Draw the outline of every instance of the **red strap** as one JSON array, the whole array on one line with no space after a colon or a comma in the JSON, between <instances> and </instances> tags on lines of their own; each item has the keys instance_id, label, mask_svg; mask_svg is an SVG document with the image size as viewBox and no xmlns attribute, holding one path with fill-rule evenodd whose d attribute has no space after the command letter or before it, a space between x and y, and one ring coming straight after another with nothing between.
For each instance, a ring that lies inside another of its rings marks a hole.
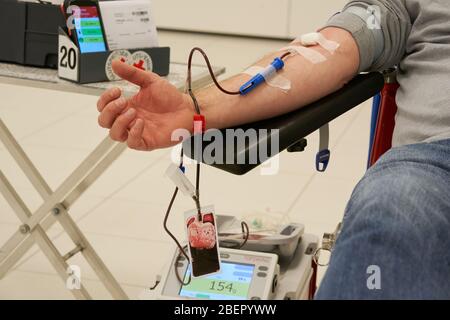
<instances>
[{"instance_id":1,"label":"red strap","mask_svg":"<svg viewBox=\"0 0 450 320\"><path fill-rule=\"evenodd\" d=\"M205 115L196 114L195 116L194 114L194 119L193 130L194 134L203 133L206 131L206 120L204 116Z\"/></svg>"},{"instance_id":2,"label":"red strap","mask_svg":"<svg viewBox=\"0 0 450 320\"><path fill-rule=\"evenodd\" d=\"M395 116L397 111L396 98L396 94L399 87L399 83L394 83L390 84L385 84L381 94L382 97L377 121L376 130L373 143L370 162L370 167L386 152L391 148L393 133L395 125Z\"/></svg>"},{"instance_id":3,"label":"red strap","mask_svg":"<svg viewBox=\"0 0 450 320\"><path fill-rule=\"evenodd\" d=\"M309 287L308 300L314 300L314 298L317 288L317 271L318 267L313 258L312 263L312 267L313 273L310 280Z\"/></svg>"}]
</instances>

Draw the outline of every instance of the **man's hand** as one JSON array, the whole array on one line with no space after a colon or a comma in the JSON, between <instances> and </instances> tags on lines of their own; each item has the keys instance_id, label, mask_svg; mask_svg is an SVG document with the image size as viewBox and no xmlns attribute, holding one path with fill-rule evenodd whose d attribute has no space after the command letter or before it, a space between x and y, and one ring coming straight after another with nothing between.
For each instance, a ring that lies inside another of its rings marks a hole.
<instances>
[{"instance_id":1,"label":"man's hand","mask_svg":"<svg viewBox=\"0 0 450 320\"><path fill-rule=\"evenodd\" d=\"M97 107L100 114L98 120L100 126L110 129L110 136L114 141L126 142L130 148L138 150L150 150L169 147L179 142L170 140L174 130L181 129L191 130L194 112L191 98L187 95L180 92L166 80L153 73L144 71L119 61L114 61L112 65L114 72L121 78L139 86L139 92L129 99L122 97L120 89L116 88L105 91L98 101Z\"/></svg>"}]
</instances>

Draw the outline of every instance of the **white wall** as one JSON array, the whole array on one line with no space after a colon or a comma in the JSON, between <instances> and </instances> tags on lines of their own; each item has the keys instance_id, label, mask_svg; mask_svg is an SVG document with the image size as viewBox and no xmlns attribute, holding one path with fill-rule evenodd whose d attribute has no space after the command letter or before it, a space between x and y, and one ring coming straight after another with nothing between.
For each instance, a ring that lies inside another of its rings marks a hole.
<instances>
[{"instance_id":1,"label":"white wall","mask_svg":"<svg viewBox=\"0 0 450 320\"><path fill-rule=\"evenodd\" d=\"M159 28L222 33L281 38L293 38L300 34L313 31L324 24L329 17L343 7L347 0L229 0L222 1L217 0L152 0L155 19Z\"/></svg>"},{"instance_id":2,"label":"white wall","mask_svg":"<svg viewBox=\"0 0 450 320\"><path fill-rule=\"evenodd\" d=\"M291 37L296 37L302 34L314 31L325 24L328 19L334 14L340 11L349 0L290 0L291 4L291 7L289 15L289 28L288 35Z\"/></svg>"}]
</instances>

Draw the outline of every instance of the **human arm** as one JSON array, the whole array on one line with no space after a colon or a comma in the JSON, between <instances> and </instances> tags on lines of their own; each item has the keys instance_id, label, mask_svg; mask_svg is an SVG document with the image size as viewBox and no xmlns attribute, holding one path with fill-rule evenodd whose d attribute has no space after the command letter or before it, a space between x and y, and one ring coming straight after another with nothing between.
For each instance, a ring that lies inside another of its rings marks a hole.
<instances>
[{"instance_id":1,"label":"human arm","mask_svg":"<svg viewBox=\"0 0 450 320\"><path fill-rule=\"evenodd\" d=\"M291 81L291 90L285 92L264 84L245 96L224 94L213 86L203 89L196 93L200 108L207 120L207 128L223 128L268 118L289 112L308 104L339 89L357 73L359 62L358 48L351 34L343 29L330 27L320 31L327 39L340 43L338 50L332 55L319 46L311 47L312 50L316 50L328 58L325 62L313 64L298 54L287 60L285 67L279 74ZM152 73L143 71L119 62L113 62L113 69L121 77L142 87L138 94L128 99L120 98L120 91L116 89L106 91L99 100L97 107L100 113L99 123L102 127L109 128L111 137L115 140L125 142L132 148L140 150L149 150L172 146L178 142L171 140L171 135L174 130L182 128L192 130L193 102L189 96L179 92L165 80ZM236 90L251 77L241 74L222 82L222 86L230 90ZM275 57L280 56L280 51L268 55L255 65L266 67Z\"/></svg>"}]
</instances>

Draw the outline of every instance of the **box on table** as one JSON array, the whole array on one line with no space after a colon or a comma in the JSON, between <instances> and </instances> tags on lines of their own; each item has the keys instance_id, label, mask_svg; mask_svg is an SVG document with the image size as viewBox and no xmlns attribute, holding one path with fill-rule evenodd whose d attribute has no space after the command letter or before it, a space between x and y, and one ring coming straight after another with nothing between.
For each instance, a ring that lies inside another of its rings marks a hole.
<instances>
[{"instance_id":1,"label":"box on table","mask_svg":"<svg viewBox=\"0 0 450 320\"><path fill-rule=\"evenodd\" d=\"M161 76L165 76L169 74L170 60L170 47L161 47L130 49L125 49L103 52L85 53L81 53L78 47L67 34L63 28L59 28L58 45L59 49L58 64L58 77L82 84L97 82L116 80L117 79L111 69L111 62L115 60L121 60L140 68L151 71Z\"/></svg>"}]
</instances>

